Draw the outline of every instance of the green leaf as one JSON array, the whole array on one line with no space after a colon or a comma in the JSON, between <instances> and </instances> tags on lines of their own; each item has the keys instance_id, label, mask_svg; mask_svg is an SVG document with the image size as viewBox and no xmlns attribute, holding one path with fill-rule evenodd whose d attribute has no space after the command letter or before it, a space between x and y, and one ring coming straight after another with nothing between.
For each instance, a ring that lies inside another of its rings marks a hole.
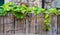
<instances>
[{"instance_id":1,"label":"green leaf","mask_svg":"<svg viewBox=\"0 0 60 35\"><path fill-rule=\"evenodd\" d=\"M5 9L1 6L0 7L0 16L3 16L7 14L7 12L3 10Z\"/></svg>"},{"instance_id":2,"label":"green leaf","mask_svg":"<svg viewBox=\"0 0 60 35\"><path fill-rule=\"evenodd\" d=\"M44 8L40 8L41 13L44 13L45 11L45 9Z\"/></svg>"},{"instance_id":3,"label":"green leaf","mask_svg":"<svg viewBox=\"0 0 60 35\"><path fill-rule=\"evenodd\" d=\"M24 14L30 13L29 12L29 10L27 6L23 5L21 5L20 8L20 12Z\"/></svg>"},{"instance_id":4,"label":"green leaf","mask_svg":"<svg viewBox=\"0 0 60 35\"><path fill-rule=\"evenodd\" d=\"M57 15L60 15L60 10L58 10Z\"/></svg>"},{"instance_id":5,"label":"green leaf","mask_svg":"<svg viewBox=\"0 0 60 35\"><path fill-rule=\"evenodd\" d=\"M48 9L48 12L53 13L57 14L55 13L57 12L56 8L52 8Z\"/></svg>"},{"instance_id":6,"label":"green leaf","mask_svg":"<svg viewBox=\"0 0 60 35\"><path fill-rule=\"evenodd\" d=\"M30 10L34 11L34 15L36 15L40 13L40 11L39 7L35 6L30 9Z\"/></svg>"},{"instance_id":7,"label":"green leaf","mask_svg":"<svg viewBox=\"0 0 60 35\"><path fill-rule=\"evenodd\" d=\"M7 2L9 3L5 3L2 7L3 7L5 11L10 11L14 8L12 7L15 6L12 2Z\"/></svg>"},{"instance_id":8,"label":"green leaf","mask_svg":"<svg viewBox=\"0 0 60 35\"><path fill-rule=\"evenodd\" d=\"M49 18L49 14L45 14L45 18Z\"/></svg>"},{"instance_id":9,"label":"green leaf","mask_svg":"<svg viewBox=\"0 0 60 35\"><path fill-rule=\"evenodd\" d=\"M44 30L47 31L51 30L50 29L50 26L48 25L46 26L45 26Z\"/></svg>"},{"instance_id":10,"label":"green leaf","mask_svg":"<svg viewBox=\"0 0 60 35\"><path fill-rule=\"evenodd\" d=\"M23 19L24 18L24 14L20 12L13 11L12 14L18 19Z\"/></svg>"}]
</instances>

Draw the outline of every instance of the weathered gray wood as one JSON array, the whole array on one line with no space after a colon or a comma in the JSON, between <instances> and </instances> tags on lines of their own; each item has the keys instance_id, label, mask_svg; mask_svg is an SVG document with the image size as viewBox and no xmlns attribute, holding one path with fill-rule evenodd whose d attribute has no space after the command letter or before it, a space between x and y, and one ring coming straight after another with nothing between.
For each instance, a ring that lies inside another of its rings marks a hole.
<instances>
[{"instance_id":1,"label":"weathered gray wood","mask_svg":"<svg viewBox=\"0 0 60 35\"><path fill-rule=\"evenodd\" d=\"M34 16L30 15L32 16L27 19L27 20L29 27L29 33L34 34L35 32L35 16L33 15Z\"/></svg>"},{"instance_id":2,"label":"weathered gray wood","mask_svg":"<svg viewBox=\"0 0 60 35\"><path fill-rule=\"evenodd\" d=\"M60 14L57 18L57 23L58 27L57 30L58 28L57 33L60 34Z\"/></svg>"},{"instance_id":3,"label":"weathered gray wood","mask_svg":"<svg viewBox=\"0 0 60 35\"><path fill-rule=\"evenodd\" d=\"M0 33L3 33L3 17L0 17Z\"/></svg>"},{"instance_id":4,"label":"weathered gray wood","mask_svg":"<svg viewBox=\"0 0 60 35\"><path fill-rule=\"evenodd\" d=\"M11 33L13 30L13 25L14 21L13 17L15 17L10 13L9 13L5 16L4 17L4 23L3 21L4 25L4 33Z\"/></svg>"},{"instance_id":5,"label":"weathered gray wood","mask_svg":"<svg viewBox=\"0 0 60 35\"><path fill-rule=\"evenodd\" d=\"M55 28L57 28L57 16L54 16L54 15L50 15L50 25L51 25L51 31L46 32L44 29L44 15L43 14L39 14L39 15L35 16L32 14L32 17L27 17L21 20L16 18L16 17L15 20L14 20L14 16L11 13L8 13L6 16L3 17L0 17L0 33L2 33L3 32L3 23L4 23L4 33L14 33L15 30L15 33L24 33L24 34L56 34L56 31L55 31L56 29ZM14 23L15 23L15 28L14 28ZM14 22L14 21L16 21Z\"/></svg>"},{"instance_id":6,"label":"weathered gray wood","mask_svg":"<svg viewBox=\"0 0 60 35\"><path fill-rule=\"evenodd\" d=\"M15 33L25 33L25 26L24 28L25 24L24 26L25 22L25 19L19 20L20 19L16 19L15 22Z\"/></svg>"},{"instance_id":7,"label":"weathered gray wood","mask_svg":"<svg viewBox=\"0 0 60 35\"><path fill-rule=\"evenodd\" d=\"M50 31L47 33L50 34L55 35L53 34L57 35L57 16L53 14L50 14L49 18L50 24L49 23L50 27Z\"/></svg>"},{"instance_id":8,"label":"weathered gray wood","mask_svg":"<svg viewBox=\"0 0 60 35\"><path fill-rule=\"evenodd\" d=\"M46 31L44 29L44 14L40 13L37 17L37 22L38 26L37 24L38 28L38 34L46 34Z\"/></svg>"}]
</instances>

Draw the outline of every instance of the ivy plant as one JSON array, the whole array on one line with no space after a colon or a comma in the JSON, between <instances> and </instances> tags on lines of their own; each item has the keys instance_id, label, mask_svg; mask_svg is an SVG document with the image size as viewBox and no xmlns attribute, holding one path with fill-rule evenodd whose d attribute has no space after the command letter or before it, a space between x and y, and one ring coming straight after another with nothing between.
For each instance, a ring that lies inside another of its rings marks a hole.
<instances>
[{"instance_id":1,"label":"ivy plant","mask_svg":"<svg viewBox=\"0 0 60 35\"><path fill-rule=\"evenodd\" d=\"M20 8L16 6L14 7L13 8L12 13L16 18L20 19L24 18L24 14L20 12Z\"/></svg>"},{"instance_id":2,"label":"ivy plant","mask_svg":"<svg viewBox=\"0 0 60 35\"><path fill-rule=\"evenodd\" d=\"M13 11L12 12L15 17L19 19L23 19L27 13L28 14L30 12L28 7L24 5L19 5L21 6L17 6L13 7Z\"/></svg>"},{"instance_id":3,"label":"ivy plant","mask_svg":"<svg viewBox=\"0 0 60 35\"><path fill-rule=\"evenodd\" d=\"M0 7L0 16L3 16L7 14L8 12L9 11L13 9L13 5L15 5L11 2L7 3L6 3L1 6Z\"/></svg>"},{"instance_id":4,"label":"ivy plant","mask_svg":"<svg viewBox=\"0 0 60 35\"><path fill-rule=\"evenodd\" d=\"M49 22L49 13L45 13L44 16L44 22L45 28L43 28L47 31L51 30L50 29Z\"/></svg>"},{"instance_id":5,"label":"ivy plant","mask_svg":"<svg viewBox=\"0 0 60 35\"><path fill-rule=\"evenodd\" d=\"M3 4L5 5L0 6L0 16L4 16L5 15L9 12L11 12L15 17L19 19L23 19L25 16L31 12L33 12L34 15L38 15L39 13L43 13L44 15L44 22L45 28L43 28L47 31L51 30L50 29L49 22L49 14L51 13L56 15L60 15L60 10L56 10L56 8L51 8L47 10L46 10L42 8L37 7L39 6L34 6L30 8L28 8L25 4L19 5L21 6L16 6L14 3L10 2L8 3Z\"/></svg>"},{"instance_id":6,"label":"ivy plant","mask_svg":"<svg viewBox=\"0 0 60 35\"><path fill-rule=\"evenodd\" d=\"M45 18L44 22L45 26L45 30L48 31L50 30L49 21L49 14L51 14L51 13L55 15L58 15L58 13L56 9L57 8L51 8L47 10L46 9L44 16L44 20Z\"/></svg>"}]
</instances>

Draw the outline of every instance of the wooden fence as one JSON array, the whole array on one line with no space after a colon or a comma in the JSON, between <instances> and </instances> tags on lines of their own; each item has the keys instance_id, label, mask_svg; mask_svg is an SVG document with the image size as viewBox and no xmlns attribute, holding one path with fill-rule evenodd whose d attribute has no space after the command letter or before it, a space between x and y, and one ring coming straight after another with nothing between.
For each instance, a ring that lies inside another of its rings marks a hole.
<instances>
[{"instance_id":1,"label":"wooden fence","mask_svg":"<svg viewBox=\"0 0 60 35\"><path fill-rule=\"evenodd\" d=\"M57 16L55 15L50 14L50 20L49 18L50 22L50 29L51 27L50 31L45 31L44 28L44 21L43 23L44 19L44 15L42 14L40 14L36 16L32 15L34 14L29 14L30 16L28 18L28 16L21 20L16 18L10 13L9 12L6 16L0 17L0 33L12 33L10 34L15 33L13 34L17 33L28 34L56 34L57 35L57 31L59 34L60 31L58 30L60 30L57 25L60 25L58 24L57 23ZM60 21L59 19L58 23Z\"/></svg>"}]
</instances>

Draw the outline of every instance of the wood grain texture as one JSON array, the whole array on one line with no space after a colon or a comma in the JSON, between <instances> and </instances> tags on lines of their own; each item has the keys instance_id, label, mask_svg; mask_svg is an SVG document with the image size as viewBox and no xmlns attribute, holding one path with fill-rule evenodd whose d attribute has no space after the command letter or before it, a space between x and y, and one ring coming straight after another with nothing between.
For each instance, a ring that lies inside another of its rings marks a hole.
<instances>
[{"instance_id":1,"label":"wood grain texture","mask_svg":"<svg viewBox=\"0 0 60 35\"><path fill-rule=\"evenodd\" d=\"M32 14L30 17L27 17L27 16L23 19L19 19L15 18L14 20L14 16L10 13L9 12L6 16L2 17L0 17L0 33L4 33L2 32L7 33L15 33L13 32L18 33L31 34L56 34L57 32L56 33L57 29L56 30L57 26L57 16L53 15L50 15L50 23L51 27L49 28L51 28L49 32L48 30L48 32L44 30L44 15L43 14L39 14L36 16ZM15 24L15 25L14 26L14 24Z\"/></svg>"}]
</instances>

